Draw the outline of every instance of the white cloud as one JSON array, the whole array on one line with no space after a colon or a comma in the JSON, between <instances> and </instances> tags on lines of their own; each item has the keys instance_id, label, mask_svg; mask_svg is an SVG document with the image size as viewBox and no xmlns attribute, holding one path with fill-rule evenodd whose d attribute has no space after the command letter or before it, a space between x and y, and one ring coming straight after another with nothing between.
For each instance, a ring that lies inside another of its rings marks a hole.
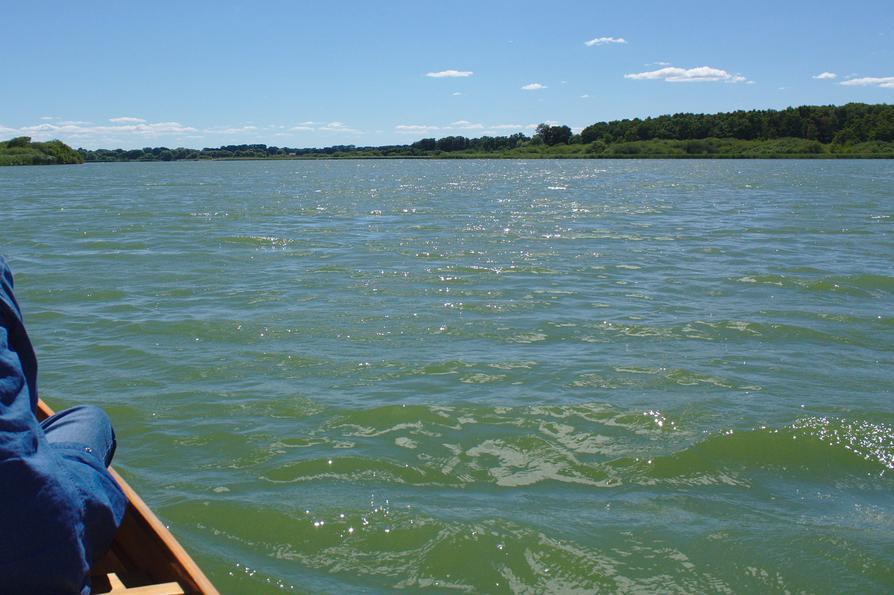
<instances>
[{"instance_id":1,"label":"white cloud","mask_svg":"<svg viewBox=\"0 0 894 595\"><path fill-rule=\"evenodd\" d=\"M724 70L707 66L686 69L677 67L665 67L657 70L639 73L625 74L624 78L636 80L664 80L668 82L716 82L737 83L747 81L744 76L730 73Z\"/></svg>"},{"instance_id":2,"label":"white cloud","mask_svg":"<svg viewBox=\"0 0 894 595\"><path fill-rule=\"evenodd\" d=\"M448 69L448 70L433 72L428 72L425 76L433 78L447 78L468 77L474 75L473 71L462 71L458 70Z\"/></svg>"},{"instance_id":3,"label":"white cloud","mask_svg":"<svg viewBox=\"0 0 894 595\"><path fill-rule=\"evenodd\" d=\"M533 82L535 83L530 83L521 87L522 90L531 91L541 90L547 88L546 86L539 83Z\"/></svg>"},{"instance_id":4,"label":"white cloud","mask_svg":"<svg viewBox=\"0 0 894 595\"><path fill-rule=\"evenodd\" d=\"M856 78L843 81L839 84L847 86L877 86L881 88L894 89L894 77L864 77L862 78Z\"/></svg>"},{"instance_id":5,"label":"white cloud","mask_svg":"<svg viewBox=\"0 0 894 595\"><path fill-rule=\"evenodd\" d=\"M344 135L364 134L362 130L355 129L340 121L332 121L325 123L308 121L292 127L277 125L262 125L249 122L235 126L215 126L199 128L175 122L145 122L138 118L120 117L111 122L98 124L82 121L39 121L33 124L8 128L0 125L0 136L30 136L38 141L59 139L70 144L89 148L104 147L131 147L164 145L179 146L183 143L194 143L206 139L222 139L228 142L253 142L245 139L255 139L265 136L302 133L340 133Z\"/></svg>"},{"instance_id":6,"label":"white cloud","mask_svg":"<svg viewBox=\"0 0 894 595\"><path fill-rule=\"evenodd\" d=\"M599 37L583 42L588 47L611 44L627 44L627 42L624 38L606 37Z\"/></svg>"},{"instance_id":7,"label":"white cloud","mask_svg":"<svg viewBox=\"0 0 894 595\"><path fill-rule=\"evenodd\" d=\"M465 120L460 120L458 121L452 122L450 126L453 127L465 130L479 130L484 128L484 125L479 123L475 123Z\"/></svg>"},{"instance_id":8,"label":"white cloud","mask_svg":"<svg viewBox=\"0 0 894 595\"><path fill-rule=\"evenodd\" d=\"M66 127L50 124L37 124L39 125L24 126L18 129L19 132L38 133L50 133L63 130L64 128L68 129L75 128L66 126Z\"/></svg>"},{"instance_id":9,"label":"white cloud","mask_svg":"<svg viewBox=\"0 0 894 595\"><path fill-rule=\"evenodd\" d=\"M837 78L837 74L832 72L825 71L813 76L812 79L823 80L829 80Z\"/></svg>"},{"instance_id":10,"label":"white cloud","mask_svg":"<svg viewBox=\"0 0 894 595\"><path fill-rule=\"evenodd\" d=\"M402 134L422 134L438 130L440 130L440 127L432 125L399 124L395 126L395 131Z\"/></svg>"},{"instance_id":11,"label":"white cloud","mask_svg":"<svg viewBox=\"0 0 894 595\"><path fill-rule=\"evenodd\" d=\"M204 132L212 134L238 134L254 132L258 130L257 126L247 125L245 126L237 127L233 127L215 128L205 129Z\"/></svg>"},{"instance_id":12,"label":"white cloud","mask_svg":"<svg viewBox=\"0 0 894 595\"><path fill-rule=\"evenodd\" d=\"M584 94L580 96L580 98L585 99L589 98L591 96L588 94Z\"/></svg>"},{"instance_id":13,"label":"white cloud","mask_svg":"<svg viewBox=\"0 0 894 595\"><path fill-rule=\"evenodd\" d=\"M134 134L144 136L156 136L170 134L180 134L188 132L199 132L196 128L185 126L176 122L142 123L116 126L102 125L92 125L87 122L62 122L58 124L47 123L30 126L24 126L19 130L29 133L39 133L44 136L56 135L67 136L84 136Z\"/></svg>"},{"instance_id":14,"label":"white cloud","mask_svg":"<svg viewBox=\"0 0 894 595\"><path fill-rule=\"evenodd\" d=\"M453 91L452 96L460 96L463 94L460 92L454 92Z\"/></svg>"},{"instance_id":15,"label":"white cloud","mask_svg":"<svg viewBox=\"0 0 894 595\"><path fill-rule=\"evenodd\" d=\"M507 130L536 129L536 124L500 124L496 125L488 126L486 130Z\"/></svg>"},{"instance_id":16,"label":"white cloud","mask_svg":"<svg viewBox=\"0 0 894 595\"><path fill-rule=\"evenodd\" d=\"M363 131L349 127L341 121L333 121L325 124L318 122L310 121L306 121L287 129L291 132L338 132L356 134L362 133Z\"/></svg>"},{"instance_id":17,"label":"white cloud","mask_svg":"<svg viewBox=\"0 0 894 595\"><path fill-rule=\"evenodd\" d=\"M183 142L192 133L199 133L199 129L174 122L111 124L95 124L83 121L71 121L49 122L45 121L37 124L21 126L16 128L5 128L0 125L0 133L18 136L29 136L38 141L59 139L75 146L86 146L90 147L105 146L129 147L151 144L161 144L165 139Z\"/></svg>"},{"instance_id":18,"label":"white cloud","mask_svg":"<svg viewBox=\"0 0 894 595\"><path fill-rule=\"evenodd\" d=\"M480 133L491 134L499 134L504 133L509 130L517 131L524 130L532 130L536 128L536 124L501 124L487 125L464 120L459 120L443 126L435 125L405 124L400 124L395 126L395 132L400 134L417 135L436 133L447 135L457 132L468 131L476 131Z\"/></svg>"},{"instance_id":19,"label":"white cloud","mask_svg":"<svg viewBox=\"0 0 894 595\"><path fill-rule=\"evenodd\" d=\"M158 123L136 124L132 126L135 132L152 135L161 134L179 134L189 132L199 132L196 128L183 125L177 122L162 122ZM132 128L129 126L119 127L122 128Z\"/></svg>"},{"instance_id":20,"label":"white cloud","mask_svg":"<svg viewBox=\"0 0 894 595\"><path fill-rule=\"evenodd\" d=\"M347 126L343 123L338 121L334 121L319 127L317 130L325 132L334 132L351 133L355 134L363 132L357 129L351 128Z\"/></svg>"},{"instance_id":21,"label":"white cloud","mask_svg":"<svg viewBox=\"0 0 894 595\"><path fill-rule=\"evenodd\" d=\"M56 120L60 119L59 117L55 116L42 116L41 115L40 120L47 121Z\"/></svg>"}]
</instances>

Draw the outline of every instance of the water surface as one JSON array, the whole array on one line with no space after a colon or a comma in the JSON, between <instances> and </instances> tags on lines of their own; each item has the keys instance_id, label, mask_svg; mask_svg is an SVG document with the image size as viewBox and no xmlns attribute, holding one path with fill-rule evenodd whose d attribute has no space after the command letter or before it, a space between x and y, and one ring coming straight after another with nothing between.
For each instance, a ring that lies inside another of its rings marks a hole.
<instances>
[{"instance_id":1,"label":"water surface","mask_svg":"<svg viewBox=\"0 0 894 595\"><path fill-rule=\"evenodd\" d=\"M894 162L890 161L292 161L99 164L0 170L1 251L9 257L39 359L42 396L56 408L86 401L108 409L121 439L115 465L174 531L224 593L439 591L881 592L894 590L894 405L892 401L894 350Z\"/></svg>"}]
</instances>

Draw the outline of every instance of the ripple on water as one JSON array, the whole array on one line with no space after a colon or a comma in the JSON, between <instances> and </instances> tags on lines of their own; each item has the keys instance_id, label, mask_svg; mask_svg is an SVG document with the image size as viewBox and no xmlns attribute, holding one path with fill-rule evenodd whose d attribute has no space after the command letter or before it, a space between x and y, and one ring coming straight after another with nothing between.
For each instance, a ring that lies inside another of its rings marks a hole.
<instances>
[{"instance_id":1,"label":"ripple on water","mask_svg":"<svg viewBox=\"0 0 894 595\"><path fill-rule=\"evenodd\" d=\"M437 487L484 486L520 487L557 482L608 488L636 485L748 485L768 469L800 474L804 480L821 481L834 476L846 477L891 468L894 451L894 433L888 426L807 418L791 426L737 431L724 431L696 440L685 419L653 410L637 413L619 411L608 405L592 405L495 409L479 407L388 407L337 415L309 432L309 438L295 438L300 452L278 440L271 455L259 461L261 478L272 483L302 483L320 480L382 482L387 484ZM661 454L672 444L679 448L672 454ZM334 451L340 443L345 450ZM394 452L392 444L403 448Z\"/></svg>"}]
</instances>

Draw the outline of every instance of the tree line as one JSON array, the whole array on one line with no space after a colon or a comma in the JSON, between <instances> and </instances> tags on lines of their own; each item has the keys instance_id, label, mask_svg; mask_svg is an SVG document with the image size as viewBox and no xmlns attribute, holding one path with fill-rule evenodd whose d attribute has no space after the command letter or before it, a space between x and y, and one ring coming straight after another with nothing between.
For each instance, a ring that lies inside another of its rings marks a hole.
<instances>
[{"instance_id":1,"label":"tree line","mask_svg":"<svg viewBox=\"0 0 894 595\"><path fill-rule=\"evenodd\" d=\"M434 157L495 156L512 157L563 156L571 157L680 156L734 156L757 157L805 155L854 156L865 155L886 156L894 151L894 105L851 103L840 106L803 106L777 110L757 110L707 114L684 113L594 123L575 135L568 125L540 124L531 136L520 133L504 136L485 136L474 138L456 135L439 138L424 138L407 145L365 146L339 145L322 148L295 148L247 144L198 149L156 147L131 150L78 150L86 161L167 161L205 159L264 159L362 157Z\"/></svg>"},{"instance_id":2,"label":"tree line","mask_svg":"<svg viewBox=\"0 0 894 595\"><path fill-rule=\"evenodd\" d=\"M782 138L794 138L842 145L871 141L894 142L894 105L851 103L840 106L804 106L778 110L757 110L710 114L681 113L650 118L622 120L592 124L581 131L579 140L585 144L600 140L606 143L657 140L693 140L711 138L732 138L740 140L766 140Z\"/></svg>"},{"instance_id":3,"label":"tree line","mask_svg":"<svg viewBox=\"0 0 894 595\"><path fill-rule=\"evenodd\" d=\"M412 158L439 157L501 157L514 158L559 157L781 157L804 156L854 157L865 156L894 157L894 105L851 103L842 106L803 106L777 110L756 110L706 114L686 113L600 122L587 126L575 135L568 125L540 124L531 136L521 133L502 136L424 138L410 144L377 146L338 145L321 148L296 148L251 144L228 145L198 149L157 147L127 150L123 149L72 150L61 142L31 143L27 136L0 144L0 164L55 163L117 161L169 161L215 159L275 159L361 157Z\"/></svg>"}]
</instances>

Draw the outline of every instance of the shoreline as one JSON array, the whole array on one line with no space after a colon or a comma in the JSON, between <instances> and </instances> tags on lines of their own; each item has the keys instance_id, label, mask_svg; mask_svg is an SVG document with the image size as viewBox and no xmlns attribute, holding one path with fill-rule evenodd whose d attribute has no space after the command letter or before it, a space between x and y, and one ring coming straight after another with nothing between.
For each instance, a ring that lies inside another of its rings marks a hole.
<instances>
[{"instance_id":1,"label":"shoreline","mask_svg":"<svg viewBox=\"0 0 894 595\"><path fill-rule=\"evenodd\" d=\"M0 167L31 167L97 164L108 163L151 163L212 162L243 162L252 161L263 162L294 161L391 160L395 161L404 160L456 161L461 160L500 161L590 160L595 161L660 161L683 160L725 161L736 160L751 161L832 160L836 161L849 160L877 160L882 161L894 159L894 154L816 154L746 155L603 155L531 154L498 156L491 155L391 156L348 155L342 156L328 155L261 158L257 157L240 157L164 160L92 160L81 163L41 164L0 164Z\"/></svg>"},{"instance_id":2,"label":"shoreline","mask_svg":"<svg viewBox=\"0 0 894 595\"><path fill-rule=\"evenodd\" d=\"M84 163L154 163L199 162L256 161L270 162L284 161L372 160L551 160L693 160L867 160L887 160L894 159L894 154L795 154L761 155L605 155L556 154L504 155L497 156L484 154L462 155L454 155L445 156L406 156L332 155L259 158L261 157L240 157L164 160L91 160Z\"/></svg>"}]
</instances>

